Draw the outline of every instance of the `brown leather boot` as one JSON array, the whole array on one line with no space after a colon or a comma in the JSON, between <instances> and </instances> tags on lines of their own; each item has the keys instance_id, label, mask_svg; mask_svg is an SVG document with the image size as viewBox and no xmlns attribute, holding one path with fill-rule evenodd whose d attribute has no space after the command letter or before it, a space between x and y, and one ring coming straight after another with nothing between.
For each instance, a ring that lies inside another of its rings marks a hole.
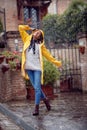
<instances>
[{"instance_id":1,"label":"brown leather boot","mask_svg":"<svg viewBox=\"0 0 87 130\"><path fill-rule=\"evenodd\" d=\"M36 105L35 107L35 111L33 112L33 116L35 116L39 115L39 105Z\"/></svg>"},{"instance_id":2,"label":"brown leather boot","mask_svg":"<svg viewBox=\"0 0 87 130\"><path fill-rule=\"evenodd\" d=\"M43 99L44 102L48 111L52 110L51 109L51 107L48 99L44 98L46 99Z\"/></svg>"}]
</instances>

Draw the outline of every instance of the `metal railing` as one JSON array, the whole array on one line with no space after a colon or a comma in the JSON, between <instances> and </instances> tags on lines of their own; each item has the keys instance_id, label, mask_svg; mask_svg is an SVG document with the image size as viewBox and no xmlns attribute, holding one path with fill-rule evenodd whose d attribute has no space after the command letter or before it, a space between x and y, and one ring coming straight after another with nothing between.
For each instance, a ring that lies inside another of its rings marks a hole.
<instances>
[{"instance_id":1,"label":"metal railing","mask_svg":"<svg viewBox=\"0 0 87 130\"><path fill-rule=\"evenodd\" d=\"M52 48L54 49L50 49L51 54L58 60L61 60L62 62L62 68L61 72L60 81L63 81L68 80L69 86L71 91L78 90L80 90L81 92L82 88L82 78L81 71L80 58L80 54L79 49L74 47L75 46L70 46L65 48L61 47L61 48L57 46L57 47Z\"/></svg>"}]
</instances>

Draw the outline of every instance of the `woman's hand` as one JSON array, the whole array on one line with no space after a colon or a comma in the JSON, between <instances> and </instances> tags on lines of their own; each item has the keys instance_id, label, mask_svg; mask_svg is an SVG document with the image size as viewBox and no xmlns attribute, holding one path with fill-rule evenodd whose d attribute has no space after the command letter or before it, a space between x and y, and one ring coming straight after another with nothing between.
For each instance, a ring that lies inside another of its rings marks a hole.
<instances>
[{"instance_id":1,"label":"woman's hand","mask_svg":"<svg viewBox=\"0 0 87 130\"><path fill-rule=\"evenodd\" d=\"M24 22L22 20L18 20L18 25L24 25Z\"/></svg>"},{"instance_id":2,"label":"woman's hand","mask_svg":"<svg viewBox=\"0 0 87 130\"><path fill-rule=\"evenodd\" d=\"M30 25L28 26L32 25L32 20L30 18L25 21L26 25Z\"/></svg>"}]
</instances>

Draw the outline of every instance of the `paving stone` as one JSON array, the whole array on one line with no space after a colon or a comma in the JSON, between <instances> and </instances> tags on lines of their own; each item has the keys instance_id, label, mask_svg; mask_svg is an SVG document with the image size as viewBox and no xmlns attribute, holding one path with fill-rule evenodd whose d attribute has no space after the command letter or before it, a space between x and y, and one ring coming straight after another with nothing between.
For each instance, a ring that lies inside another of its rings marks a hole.
<instances>
[{"instance_id":1,"label":"paving stone","mask_svg":"<svg viewBox=\"0 0 87 130\"><path fill-rule=\"evenodd\" d=\"M1 126L0 130L24 130L22 129L18 126L10 119L7 117L5 117L7 116L0 113L0 128Z\"/></svg>"}]
</instances>

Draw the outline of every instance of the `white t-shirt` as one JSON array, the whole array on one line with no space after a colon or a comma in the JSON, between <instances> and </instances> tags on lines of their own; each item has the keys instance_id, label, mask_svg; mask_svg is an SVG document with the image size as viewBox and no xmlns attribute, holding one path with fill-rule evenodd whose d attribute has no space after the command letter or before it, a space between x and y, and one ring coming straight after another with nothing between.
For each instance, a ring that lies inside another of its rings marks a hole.
<instances>
[{"instance_id":1,"label":"white t-shirt","mask_svg":"<svg viewBox=\"0 0 87 130\"><path fill-rule=\"evenodd\" d=\"M41 44L35 44L35 54L33 54L33 50L31 47L30 51L28 48L26 51L26 56L25 69L34 70L41 70L40 58L39 45Z\"/></svg>"}]
</instances>

